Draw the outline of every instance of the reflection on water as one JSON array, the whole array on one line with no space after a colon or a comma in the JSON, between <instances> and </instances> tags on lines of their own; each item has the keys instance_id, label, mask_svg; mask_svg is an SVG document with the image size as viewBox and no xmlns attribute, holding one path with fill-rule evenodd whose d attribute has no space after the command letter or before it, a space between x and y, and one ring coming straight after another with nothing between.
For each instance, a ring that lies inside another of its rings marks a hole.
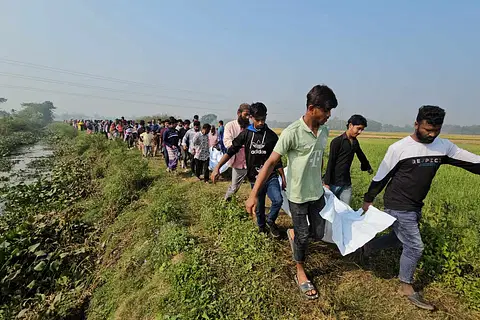
<instances>
[{"instance_id":1,"label":"reflection on water","mask_svg":"<svg viewBox=\"0 0 480 320\"><path fill-rule=\"evenodd\" d=\"M6 172L0 172L0 187L6 187L20 183L30 183L36 180L39 175L45 175L49 173L48 169L43 168L40 170L36 166L32 166L33 162L43 159L52 155L53 151L46 146L41 144L37 144L35 145L21 148L12 155L8 157L14 164L10 171ZM2 211L3 205L0 198L0 215Z\"/></svg>"}]
</instances>

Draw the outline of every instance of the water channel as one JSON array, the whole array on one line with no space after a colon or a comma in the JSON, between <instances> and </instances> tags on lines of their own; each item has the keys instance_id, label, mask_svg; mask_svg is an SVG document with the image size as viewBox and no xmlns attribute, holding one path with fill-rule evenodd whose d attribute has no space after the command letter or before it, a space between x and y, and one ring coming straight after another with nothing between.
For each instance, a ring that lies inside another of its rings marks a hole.
<instances>
[{"instance_id":1,"label":"water channel","mask_svg":"<svg viewBox=\"0 0 480 320\"><path fill-rule=\"evenodd\" d=\"M33 164L35 162L53 156L53 150L44 144L40 143L34 145L21 148L7 158L14 164L8 172L0 172L0 188L12 186L20 183L24 183L26 184L34 182L38 177L48 175L49 171L44 168L39 168ZM0 214L2 213L4 205L0 199Z\"/></svg>"}]
</instances>

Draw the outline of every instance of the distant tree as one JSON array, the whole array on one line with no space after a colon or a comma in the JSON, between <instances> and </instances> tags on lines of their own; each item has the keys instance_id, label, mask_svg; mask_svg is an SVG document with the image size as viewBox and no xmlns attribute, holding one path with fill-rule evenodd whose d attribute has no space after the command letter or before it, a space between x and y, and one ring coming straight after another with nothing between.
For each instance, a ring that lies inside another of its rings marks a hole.
<instances>
[{"instance_id":1,"label":"distant tree","mask_svg":"<svg viewBox=\"0 0 480 320\"><path fill-rule=\"evenodd\" d=\"M0 103L5 103L8 99L2 97L1 99L0 97Z\"/></svg>"},{"instance_id":2,"label":"distant tree","mask_svg":"<svg viewBox=\"0 0 480 320\"><path fill-rule=\"evenodd\" d=\"M326 124L330 130L345 130L347 121L339 119L340 118L335 117L333 118L328 120L328 121Z\"/></svg>"},{"instance_id":3,"label":"distant tree","mask_svg":"<svg viewBox=\"0 0 480 320\"><path fill-rule=\"evenodd\" d=\"M371 132L381 132L382 130L382 123L376 121L371 119L367 119L368 126L367 126L366 130L367 130Z\"/></svg>"},{"instance_id":4,"label":"distant tree","mask_svg":"<svg viewBox=\"0 0 480 320\"><path fill-rule=\"evenodd\" d=\"M39 119L43 124L47 124L53 121L54 117L53 110L55 110L53 103L49 101L46 101L42 103L22 103L21 106L25 109L21 110L22 115L29 116L32 118L39 117Z\"/></svg>"},{"instance_id":5,"label":"distant tree","mask_svg":"<svg viewBox=\"0 0 480 320\"><path fill-rule=\"evenodd\" d=\"M217 120L217 115L213 114L206 114L201 117L200 122L203 124L207 123L210 124L216 124Z\"/></svg>"}]
</instances>

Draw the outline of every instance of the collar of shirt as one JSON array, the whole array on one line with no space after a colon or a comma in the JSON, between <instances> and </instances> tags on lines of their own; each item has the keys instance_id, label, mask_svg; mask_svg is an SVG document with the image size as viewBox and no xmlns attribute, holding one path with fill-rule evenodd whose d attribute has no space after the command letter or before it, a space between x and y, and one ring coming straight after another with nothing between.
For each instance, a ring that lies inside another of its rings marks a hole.
<instances>
[{"instance_id":1,"label":"collar of shirt","mask_svg":"<svg viewBox=\"0 0 480 320\"><path fill-rule=\"evenodd\" d=\"M300 116L300 121L303 129L308 132L310 133L316 138L320 137L320 133L327 127L324 125L320 125L317 132L317 135L315 135L315 134L311 128L306 124L302 116L301 118Z\"/></svg>"}]
</instances>

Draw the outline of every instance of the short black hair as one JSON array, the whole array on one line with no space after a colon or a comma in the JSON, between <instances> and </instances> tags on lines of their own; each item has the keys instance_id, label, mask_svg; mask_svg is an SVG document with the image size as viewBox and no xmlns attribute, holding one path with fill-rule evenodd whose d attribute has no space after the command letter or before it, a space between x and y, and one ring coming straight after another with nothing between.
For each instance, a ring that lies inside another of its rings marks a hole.
<instances>
[{"instance_id":1,"label":"short black hair","mask_svg":"<svg viewBox=\"0 0 480 320\"><path fill-rule=\"evenodd\" d=\"M185 126L186 123L186 125L190 125L191 121L190 123L190 120L187 119L183 122Z\"/></svg>"},{"instance_id":2,"label":"short black hair","mask_svg":"<svg viewBox=\"0 0 480 320\"><path fill-rule=\"evenodd\" d=\"M199 116L198 115L194 115L193 119L194 118L196 120L200 119L199 118Z\"/></svg>"},{"instance_id":3,"label":"short black hair","mask_svg":"<svg viewBox=\"0 0 480 320\"><path fill-rule=\"evenodd\" d=\"M361 115L355 114L356 115L352 115L347 122L347 129L349 126L349 124L352 124L354 126L358 125L362 125L365 127L367 127L367 119Z\"/></svg>"},{"instance_id":4,"label":"short black hair","mask_svg":"<svg viewBox=\"0 0 480 320\"><path fill-rule=\"evenodd\" d=\"M261 102L256 102L252 104L249 109L250 115L254 117L254 118L259 117L266 117L267 113L267 109L265 105Z\"/></svg>"},{"instance_id":5,"label":"short black hair","mask_svg":"<svg viewBox=\"0 0 480 320\"><path fill-rule=\"evenodd\" d=\"M424 120L429 124L437 126L438 125L443 125L444 119L446 114L445 110L441 108L438 106L429 105L425 105L421 107L420 106L416 120L418 124Z\"/></svg>"},{"instance_id":6,"label":"short black hair","mask_svg":"<svg viewBox=\"0 0 480 320\"><path fill-rule=\"evenodd\" d=\"M326 111L337 107L338 103L337 99L332 89L325 85L316 85L308 92L306 105L307 107L311 105L315 107L320 108Z\"/></svg>"},{"instance_id":7,"label":"short black hair","mask_svg":"<svg viewBox=\"0 0 480 320\"><path fill-rule=\"evenodd\" d=\"M221 125L225 124L224 123L223 120L219 120L221 121L217 122Z\"/></svg>"},{"instance_id":8,"label":"short black hair","mask_svg":"<svg viewBox=\"0 0 480 320\"><path fill-rule=\"evenodd\" d=\"M193 124L195 126L200 126L200 122L198 121L194 121Z\"/></svg>"},{"instance_id":9,"label":"short black hair","mask_svg":"<svg viewBox=\"0 0 480 320\"><path fill-rule=\"evenodd\" d=\"M171 123L169 119L166 119L164 122L164 124L168 124L166 123L170 124Z\"/></svg>"},{"instance_id":10,"label":"short black hair","mask_svg":"<svg viewBox=\"0 0 480 320\"><path fill-rule=\"evenodd\" d=\"M182 122L183 123L182 119L177 119L177 122Z\"/></svg>"},{"instance_id":11,"label":"short black hair","mask_svg":"<svg viewBox=\"0 0 480 320\"><path fill-rule=\"evenodd\" d=\"M208 133L211 129L211 125L207 123L205 123L202 128L203 129L207 131Z\"/></svg>"}]
</instances>

